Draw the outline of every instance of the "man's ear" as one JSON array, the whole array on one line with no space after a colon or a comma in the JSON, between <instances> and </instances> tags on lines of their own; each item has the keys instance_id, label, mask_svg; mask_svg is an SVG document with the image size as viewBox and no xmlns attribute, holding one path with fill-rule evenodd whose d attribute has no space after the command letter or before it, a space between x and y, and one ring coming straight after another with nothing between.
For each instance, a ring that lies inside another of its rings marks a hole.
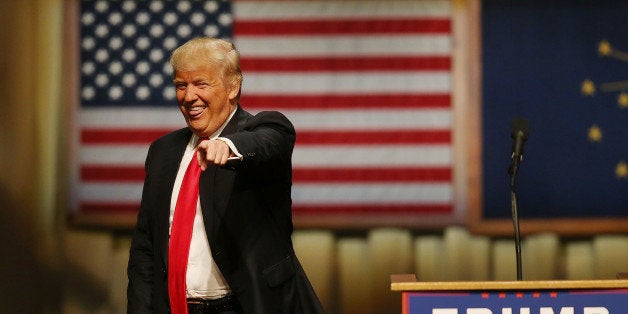
<instances>
[{"instance_id":1,"label":"man's ear","mask_svg":"<svg viewBox=\"0 0 628 314\"><path fill-rule=\"evenodd\" d=\"M237 99L235 98L239 95L240 89L240 84L236 81L235 80L231 83L228 96L230 100Z\"/></svg>"}]
</instances>

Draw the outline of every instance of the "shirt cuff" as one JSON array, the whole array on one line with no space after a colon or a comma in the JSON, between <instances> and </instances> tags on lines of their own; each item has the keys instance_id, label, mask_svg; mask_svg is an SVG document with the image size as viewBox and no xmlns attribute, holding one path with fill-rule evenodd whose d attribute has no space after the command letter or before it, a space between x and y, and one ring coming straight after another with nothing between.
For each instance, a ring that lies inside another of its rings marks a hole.
<instances>
[{"instance_id":1,"label":"shirt cuff","mask_svg":"<svg viewBox=\"0 0 628 314\"><path fill-rule=\"evenodd\" d=\"M239 152L231 140L227 138L223 137L217 137L216 140L220 140L226 143L234 154L241 160L243 159L243 155L239 153Z\"/></svg>"}]
</instances>

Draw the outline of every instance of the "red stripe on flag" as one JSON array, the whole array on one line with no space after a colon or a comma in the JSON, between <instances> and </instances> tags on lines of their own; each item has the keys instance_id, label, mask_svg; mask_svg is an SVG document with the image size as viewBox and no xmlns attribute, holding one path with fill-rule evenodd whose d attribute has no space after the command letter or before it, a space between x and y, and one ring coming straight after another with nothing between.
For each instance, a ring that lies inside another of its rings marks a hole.
<instances>
[{"instance_id":1,"label":"red stripe on flag","mask_svg":"<svg viewBox=\"0 0 628 314\"><path fill-rule=\"evenodd\" d=\"M81 142L84 144L117 144L124 143L128 144L137 143L150 143L160 137L172 131L169 129L128 129L124 128L108 129L86 128L81 130Z\"/></svg>"},{"instance_id":2,"label":"red stripe on flag","mask_svg":"<svg viewBox=\"0 0 628 314\"><path fill-rule=\"evenodd\" d=\"M350 95L334 95L328 94L326 95L242 95L241 102L244 108L264 108L287 109L350 109L354 108L358 109L417 108L451 108L451 98L450 94L375 94Z\"/></svg>"},{"instance_id":3,"label":"red stripe on flag","mask_svg":"<svg viewBox=\"0 0 628 314\"><path fill-rule=\"evenodd\" d=\"M430 19L427 18L423 19L369 19L361 20L357 19L345 20L283 20L279 21L261 20L236 20L234 24L234 31L238 36L257 35L273 36L282 35L323 35L332 34L336 35L343 34L399 34L422 33L427 34L431 33L440 34L447 34L451 33L451 21L447 18L436 18Z\"/></svg>"},{"instance_id":4,"label":"red stripe on flag","mask_svg":"<svg viewBox=\"0 0 628 314\"><path fill-rule=\"evenodd\" d=\"M375 214L379 215L394 214L411 214L415 213L430 214L449 214L453 212L453 206L450 204L414 204L402 205L392 204L388 205L384 204L370 205L359 204L319 205L299 205L297 204L292 206L294 214L329 214L333 215L344 214ZM82 213L131 213L136 212L139 208L139 202L117 203L87 202L82 202L80 208Z\"/></svg>"},{"instance_id":5,"label":"red stripe on flag","mask_svg":"<svg viewBox=\"0 0 628 314\"><path fill-rule=\"evenodd\" d=\"M451 59L447 56L434 56L424 57L420 56L412 57L397 56L393 57L357 57L344 57L310 58L306 57L298 58L294 57L286 58L281 58L247 57L241 59L241 67L245 73L260 72L298 72L321 71L391 71L444 70L451 70Z\"/></svg>"},{"instance_id":6,"label":"red stripe on flag","mask_svg":"<svg viewBox=\"0 0 628 314\"><path fill-rule=\"evenodd\" d=\"M296 204L292 206L294 214L313 214L317 215L324 214L375 214L379 215L394 214L411 214L415 213L430 214L451 214L453 211L453 206L450 204L410 204L406 205L388 204L377 204L373 205L355 204L340 204L336 205L332 204L326 205L304 205Z\"/></svg>"},{"instance_id":7,"label":"red stripe on flag","mask_svg":"<svg viewBox=\"0 0 628 314\"><path fill-rule=\"evenodd\" d=\"M82 213L90 213L94 214L99 213L130 213L137 212L140 206L139 200L138 202L117 203L105 202L82 202L79 207L80 207Z\"/></svg>"},{"instance_id":8,"label":"red stripe on flag","mask_svg":"<svg viewBox=\"0 0 628 314\"><path fill-rule=\"evenodd\" d=\"M293 178L295 183L304 182L390 182L398 181L403 182L446 182L451 180L451 169L446 167L440 168L436 167L432 168L347 168L301 168L295 167L293 170ZM142 182L144 178L145 174L143 167L139 166L82 166L80 172L82 182Z\"/></svg>"},{"instance_id":9,"label":"red stripe on flag","mask_svg":"<svg viewBox=\"0 0 628 314\"><path fill-rule=\"evenodd\" d=\"M329 131L325 132L307 131L297 132L297 144L301 145L306 144L394 144L442 144L451 142L451 130L403 130L381 131L353 130L351 131Z\"/></svg>"},{"instance_id":10,"label":"red stripe on flag","mask_svg":"<svg viewBox=\"0 0 628 314\"><path fill-rule=\"evenodd\" d=\"M145 175L145 169L141 166L106 166L82 166L80 170L80 176L82 181L86 182L88 181L93 182L97 181L102 182L143 182Z\"/></svg>"},{"instance_id":11,"label":"red stripe on flag","mask_svg":"<svg viewBox=\"0 0 628 314\"><path fill-rule=\"evenodd\" d=\"M381 131L359 130L352 130L350 131L297 131L297 143L305 145L324 144L436 144L451 143L451 130L403 130ZM129 129L91 129L81 130L82 144L97 144L106 145L129 144L149 144L157 138L166 134L173 130L167 129L159 130Z\"/></svg>"},{"instance_id":12,"label":"red stripe on flag","mask_svg":"<svg viewBox=\"0 0 628 314\"><path fill-rule=\"evenodd\" d=\"M293 171L293 180L298 183L305 182L332 182L336 183L341 182L447 182L451 180L452 172L450 168L382 168L378 169L368 168L295 168Z\"/></svg>"}]
</instances>

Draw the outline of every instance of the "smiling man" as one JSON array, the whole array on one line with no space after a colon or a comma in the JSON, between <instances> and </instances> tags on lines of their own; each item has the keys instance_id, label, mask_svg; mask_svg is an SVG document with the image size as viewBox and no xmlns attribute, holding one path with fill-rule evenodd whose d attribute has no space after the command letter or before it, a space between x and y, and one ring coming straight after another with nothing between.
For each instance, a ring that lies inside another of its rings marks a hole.
<instances>
[{"instance_id":1,"label":"smiling man","mask_svg":"<svg viewBox=\"0 0 628 314\"><path fill-rule=\"evenodd\" d=\"M196 38L176 49L171 56L178 106L188 126L157 139L150 146L145 164L146 175L140 208L131 246L128 270L128 313L278 313L324 313L320 303L294 252L291 240L292 229L291 198L291 158L296 136L293 124L279 112L263 112L253 115L242 109L239 103L242 81L238 52L230 42L209 38Z\"/></svg>"}]
</instances>

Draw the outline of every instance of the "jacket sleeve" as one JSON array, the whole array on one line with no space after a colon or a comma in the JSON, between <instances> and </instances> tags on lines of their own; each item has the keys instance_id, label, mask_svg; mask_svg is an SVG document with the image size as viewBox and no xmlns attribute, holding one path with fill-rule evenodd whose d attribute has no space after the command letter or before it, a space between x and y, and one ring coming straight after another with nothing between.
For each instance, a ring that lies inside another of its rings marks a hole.
<instances>
[{"instance_id":1,"label":"jacket sleeve","mask_svg":"<svg viewBox=\"0 0 628 314\"><path fill-rule=\"evenodd\" d=\"M223 135L232 142L243 157L245 163L253 163L257 165L280 162L290 165L291 158L296 138L295 128L292 124L284 115L279 112L273 111L263 111L254 116L246 122L238 132L231 134Z\"/></svg>"},{"instance_id":2,"label":"jacket sleeve","mask_svg":"<svg viewBox=\"0 0 628 314\"><path fill-rule=\"evenodd\" d=\"M243 157L243 161L234 163L234 168L239 168L249 178L254 181L258 189L258 196L265 205L275 224L275 228L285 235L285 239L289 239L293 230L291 204L292 166L292 155L296 138L296 133L293 125L284 115L276 111L263 111L254 116L250 116L244 123L240 124L238 131L224 136L230 139Z\"/></svg>"}]
</instances>

